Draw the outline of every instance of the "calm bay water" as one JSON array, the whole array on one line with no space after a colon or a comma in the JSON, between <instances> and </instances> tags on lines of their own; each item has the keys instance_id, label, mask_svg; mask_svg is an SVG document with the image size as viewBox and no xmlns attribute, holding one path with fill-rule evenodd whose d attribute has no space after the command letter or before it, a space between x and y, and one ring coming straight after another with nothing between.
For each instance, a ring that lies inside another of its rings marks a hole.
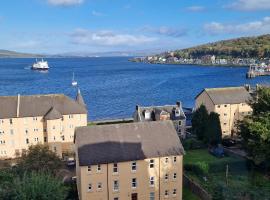
<instances>
[{"instance_id":1,"label":"calm bay water","mask_svg":"<svg viewBox=\"0 0 270 200\"><path fill-rule=\"evenodd\" d=\"M178 100L182 101L185 107L193 107L195 97L204 87L214 87L237 86L247 84L255 85L257 83L270 84L270 77L260 77L248 80L244 77L248 68L212 67L185 65L154 65L128 62L127 57L116 57L114 58L55 58L47 59L51 68L48 73L43 73L30 70L30 66L36 59L0 59L0 95L16 95L19 93L23 95L36 94L63 93L74 98L76 94L76 88L71 86L72 73L74 72L76 80L88 107L90 120L112 118L131 117L136 104L143 105L154 105L173 104Z\"/></svg>"}]
</instances>

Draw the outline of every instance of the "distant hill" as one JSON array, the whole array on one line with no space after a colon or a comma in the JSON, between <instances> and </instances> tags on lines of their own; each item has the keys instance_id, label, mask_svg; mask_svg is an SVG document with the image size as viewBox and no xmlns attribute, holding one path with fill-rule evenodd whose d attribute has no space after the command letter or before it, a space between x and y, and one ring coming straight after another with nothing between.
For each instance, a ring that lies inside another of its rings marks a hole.
<instances>
[{"instance_id":1,"label":"distant hill","mask_svg":"<svg viewBox=\"0 0 270 200\"><path fill-rule=\"evenodd\" d=\"M235 39L225 40L193 47L180 50L176 50L172 52L175 57L182 58L200 58L206 55L214 55L219 58L259 58L257 59L266 58L270 58L270 34L266 34L268 35L264 35L253 37L244 37Z\"/></svg>"},{"instance_id":2,"label":"distant hill","mask_svg":"<svg viewBox=\"0 0 270 200\"><path fill-rule=\"evenodd\" d=\"M29 58L44 57L44 55L35 54L23 53L12 51L4 50L0 50L0 58Z\"/></svg>"}]
</instances>

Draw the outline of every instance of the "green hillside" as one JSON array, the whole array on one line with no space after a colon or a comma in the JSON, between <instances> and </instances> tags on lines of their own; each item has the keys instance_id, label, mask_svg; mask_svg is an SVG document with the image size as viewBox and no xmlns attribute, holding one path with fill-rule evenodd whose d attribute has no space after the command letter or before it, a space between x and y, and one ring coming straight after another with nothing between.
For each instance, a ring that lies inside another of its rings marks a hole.
<instances>
[{"instance_id":1,"label":"green hillside","mask_svg":"<svg viewBox=\"0 0 270 200\"><path fill-rule=\"evenodd\" d=\"M179 50L174 51L175 57L182 58L199 58L205 55L214 55L220 58L270 58L270 34L254 37L244 37L235 39L227 40L216 42L185 49Z\"/></svg>"},{"instance_id":2,"label":"green hillside","mask_svg":"<svg viewBox=\"0 0 270 200\"><path fill-rule=\"evenodd\" d=\"M17 52L13 51L4 50L0 50L0 58L29 58L44 57L43 55L34 54L22 53Z\"/></svg>"}]
</instances>

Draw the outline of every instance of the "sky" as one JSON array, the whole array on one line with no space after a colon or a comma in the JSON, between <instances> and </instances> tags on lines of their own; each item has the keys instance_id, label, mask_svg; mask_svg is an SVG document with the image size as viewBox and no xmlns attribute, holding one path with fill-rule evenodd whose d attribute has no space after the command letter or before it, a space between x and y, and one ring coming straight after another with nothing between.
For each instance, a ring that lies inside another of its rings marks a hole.
<instances>
[{"instance_id":1,"label":"sky","mask_svg":"<svg viewBox=\"0 0 270 200\"><path fill-rule=\"evenodd\" d=\"M132 52L141 51L164 51L184 48L215 41L245 36L252 36L270 33L270 0L2 0L0 3L0 49L12 50L21 52L54 54L80 52L88 53L101 52L128 51Z\"/></svg>"}]
</instances>

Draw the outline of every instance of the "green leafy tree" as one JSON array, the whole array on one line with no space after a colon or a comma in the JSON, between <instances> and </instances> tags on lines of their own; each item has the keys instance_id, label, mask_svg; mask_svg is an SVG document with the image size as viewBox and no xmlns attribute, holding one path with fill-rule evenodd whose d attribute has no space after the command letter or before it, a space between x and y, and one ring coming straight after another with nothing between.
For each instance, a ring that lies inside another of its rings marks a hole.
<instances>
[{"instance_id":1,"label":"green leafy tree","mask_svg":"<svg viewBox=\"0 0 270 200\"><path fill-rule=\"evenodd\" d=\"M37 145L33 146L30 146L28 151L24 154L22 156L18 164L18 170L24 172L30 172L34 171L37 172L41 171L46 172L52 174L56 174L56 173L62 166L63 165L60 159L55 153L51 151L47 145Z\"/></svg>"},{"instance_id":2,"label":"green leafy tree","mask_svg":"<svg viewBox=\"0 0 270 200\"><path fill-rule=\"evenodd\" d=\"M207 127L208 117L208 113L206 108L205 105L201 105L194 113L192 119L192 132L198 136L196 137L200 140L203 140L205 137L205 135Z\"/></svg>"},{"instance_id":3,"label":"green leafy tree","mask_svg":"<svg viewBox=\"0 0 270 200\"><path fill-rule=\"evenodd\" d=\"M214 145L221 144L222 138L222 132L220 123L219 114L215 113L216 112L211 112L209 115L207 125L205 136L205 140L212 145Z\"/></svg>"},{"instance_id":4,"label":"green leafy tree","mask_svg":"<svg viewBox=\"0 0 270 200\"><path fill-rule=\"evenodd\" d=\"M38 200L62 200L66 198L67 194L66 188L61 181L51 175L50 175L43 173L39 173L33 172L31 173L25 173L23 177L19 178L15 178L13 184L10 197L11 196L13 200L31 200L29 199Z\"/></svg>"},{"instance_id":5,"label":"green leafy tree","mask_svg":"<svg viewBox=\"0 0 270 200\"><path fill-rule=\"evenodd\" d=\"M243 139L244 146L246 149L249 155L253 160L257 164L263 164L267 170L270 166L270 88L262 88L258 90L257 95L251 105L253 109L253 115L247 117L241 122L239 126L241 135Z\"/></svg>"}]
</instances>

